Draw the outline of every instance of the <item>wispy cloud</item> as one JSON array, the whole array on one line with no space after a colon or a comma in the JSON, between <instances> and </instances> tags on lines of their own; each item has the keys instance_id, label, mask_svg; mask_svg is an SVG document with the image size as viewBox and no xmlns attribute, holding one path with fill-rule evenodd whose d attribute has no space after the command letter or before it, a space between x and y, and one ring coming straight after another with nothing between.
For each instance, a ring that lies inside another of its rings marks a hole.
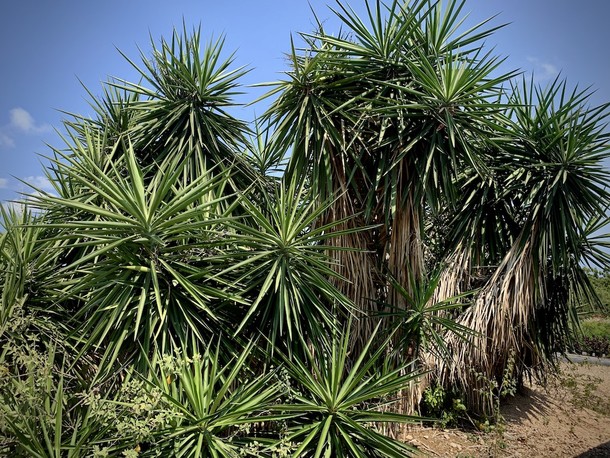
<instances>
[{"instance_id":1,"label":"wispy cloud","mask_svg":"<svg viewBox=\"0 0 610 458\"><path fill-rule=\"evenodd\" d=\"M0 189L4 189L8 188L8 186L9 180L6 178L0 178Z\"/></svg>"},{"instance_id":2,"label":"wispy cloud","mask_svg":"<svg viewBox=\"0 0 610 458\"><path fill-rule=\"evenodd\" d=\"M44 191L50 191L54 190L53 186L49 180L46 176L30 176L23 178L24 182L37 189Z\"/></svg>"},{"instance_id":3,"label":"wispy cloud","mask_svg":"<svg viewBox=\"0 0 610 458\"><path fill-rule=\"evenodd\" d=\"M9 110L9 123L0 127L0 147L11 148L15 146L15 137L22 134L33 135L37 135L50 132L52 129L50 125L46 123L37 123L30 113L26 109L19 107Z\"/></svg>"},{"instance_id":4,"label":"wispy cloud","mask_svg":"<svg viewBox=\"0 0 610 458\"><path fill-rule=\"evenodd\" d=\"M15 146L15 143L13 139L8 134L4 133L2 128L0 128L0 147L4 147L11 148Z\"/></svg>"},{"instance_id":5,"label":"wispy cloud","mask_svg":"<svg viewBox=\"0 0 610 458\"><path fill-rule=\"evenodd\" d=\"M49 132L51 130L51 126L47 124L37 124L29 112L22 108L18 107L10 110L10 123L9 125L20 131L27 133L32 133L36 134Z\"/></svg>"},{"instance_id":6,"label":"wispy cloud","mask_svg":"<svg viewBox=\"0 0 610 458\"><path fill-rule=\"evenodd\" d=\"M554 64L540 59L535 57L528 57L527 60L532 67L532 71L534 76L534 80L538 82L543 82L551 80L556 78L560 73L560 69Z\"/></svg>"},{"instance_id":7,"label":"wispy cloud","mask_svg":"<svg viewBox=\"0 0 610 458\"><path fill-rule=\"evenodd\" d=\"M41 211L35 206L31 205L30 199L22 199L18 200L0 202L0 206L5 208L8 211L13 211L19 214L23 214L26 209L30 212L34 214L40 214Z\"/></svg>"},{"instance_id":8,"label":"wispy cloud","mask_svg":"<svg viewBox=\"0 0 610 458\"><path fill-rule=\"evenodd\" d=\"M41 187L36 190L31 190L33 189L25 190L26 189L17 190L12 200L0 201L0 206L13 210L21 214L26 208L31 212L37 214L41 211L37 204L37 198L44 196L57 196L49 189L43 190Z\"/></svg>"}]
</instances>

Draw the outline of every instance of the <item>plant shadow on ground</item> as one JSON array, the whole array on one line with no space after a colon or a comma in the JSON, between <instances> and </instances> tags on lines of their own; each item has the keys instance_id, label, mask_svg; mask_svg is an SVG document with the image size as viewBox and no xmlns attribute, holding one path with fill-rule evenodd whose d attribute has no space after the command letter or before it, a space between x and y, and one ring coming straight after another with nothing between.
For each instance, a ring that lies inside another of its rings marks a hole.
<instances>
[{"instance_id":1,"label":"plant shadow on ground","mask_svg":"<svg viewBox=\"0 0 610 458\"><path fill-rule=\"evenodd\" d=\"M600 391L602 387L603 381L599 376L581 373L578 369L592 367L590 363L581 363L576 365L572 364L564 366L559 375L551 380L547 389L557 394L561 394L559 399L568 403L574 408L579 409L585 408L593 411L605 416L610 416L610 398L605 393Z\"/></svg>"},{"instance_id":2,"label":"plant shadow on ground","mask_svg":"<svg viewBox=\"0 0 610 458\"><path fill-rule=\"evenodd\" d=\"M576 458L601 458L610 456L610 441L607 442L578 455Z\"/></svg>"},{"instance_id":3,"label":"plant shadow on ground","mask_svg":"<svg viewBox=\"0 0 610 458\"><path fill-rule=\"evenodd\" d=\"M535 418L543 418L548 415L550 411L549 400L544 394L536 391L528 387L524 387L513 397L508 399L502 408L502 413L503 421L509 423L522 423L526 420L531 420Z\"/></svg>"}]
</instances>

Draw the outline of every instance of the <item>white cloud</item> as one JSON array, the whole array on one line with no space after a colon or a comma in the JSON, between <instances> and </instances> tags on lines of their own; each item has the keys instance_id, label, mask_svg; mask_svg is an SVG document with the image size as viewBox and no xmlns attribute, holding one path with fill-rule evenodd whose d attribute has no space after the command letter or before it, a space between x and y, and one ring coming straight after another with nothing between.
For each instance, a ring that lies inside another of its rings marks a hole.
<instances>
[{"instance_id":1,"label":"white cloud","mask_svg":"<svg viewBox=\"0 0 610 458\"><path fill-rule=\"evenodd\" d=\"M2 126L0 126L0 147L5 148L11 148L15 147L15 137L20 134L34 135L43 134L51 131L52 129L50 125L45 123L38 124L28 111L20 107L16 107L9 111L9 123Z\"/></svg>"},{"instance_id":2,"label":"white cloud","mask_svg":"<svg viewBox=\"0 0 610 458\"><path fill-rule=\"evenodd\" d=\"M10 126L11 126L20 131L27 133L43 133L52 130L48 124L43 124L37 125L34 119L29 112L22 108L18 107L10 110Z\"/></svg>"},{"instance_id":3,"label":"white cloud","mask_svg":"<svg viewBox=\"0 0 610 458\"><path fill-rule=\"evenodd\" d=\"M13 139L7 134L1 131L0 132L0 147L4 147L11 148L15 146L15 143Z\"/></svg>"},{"instance_id":4,"label":"white cloud","mask_svg":"<svg viewBox=\"0 0 610 458\"><path fill-rule=\"evenodd\" d=\"M0 189L6 189L8 186L8 179L4 178L0 178Z\"/></svg>"},{"instance_id":5,"label":"white cloud","mask_svg":"<svg viewBox=\"0 0 610 458\"><path fill-rule=\"evenodd\" d=\"M29 176L24 178L23 177L23 181L28 184L37 189L45 191L50 191L54 190L53 186L49 180L46 176Z\"/></svg>"},{"instance_id":6,"label":"white cloud","mask_svg":"<svg viewBox=\"0 0 610 458\"><path fill-rule=\"evenodd\" d=\"M528 57L527 60L533 67L532 69L535 81L540 82L548 81L556 78L560 73L560 69L555 65L549 62L546 62L534 57Z\"/></svg>"}]
</instances>

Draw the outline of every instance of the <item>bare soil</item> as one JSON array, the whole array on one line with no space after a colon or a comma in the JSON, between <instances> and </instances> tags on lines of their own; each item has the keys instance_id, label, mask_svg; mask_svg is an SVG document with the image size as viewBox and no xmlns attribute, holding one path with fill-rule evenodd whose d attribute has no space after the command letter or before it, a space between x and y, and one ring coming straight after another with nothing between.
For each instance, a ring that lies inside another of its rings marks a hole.
<instances>
[{"instance_id":1,"label":"bare soil","mask_svg":"<svg viewBox=\"0 0 610 458\"><path fill-rule=\"evenodd\" d=\"M406 433L405 440L418 448L424 456L465 458L500 457L556 458L565 457L610 457L610 367L587 364L566 363L561 365L560 374L548 382L546 387L531 385L525 387L524 392L506 401L501 409L501 422L480 432L476 427L460 429L442 429L426 427L411 427Z\"/></svg>"}]
</instances>

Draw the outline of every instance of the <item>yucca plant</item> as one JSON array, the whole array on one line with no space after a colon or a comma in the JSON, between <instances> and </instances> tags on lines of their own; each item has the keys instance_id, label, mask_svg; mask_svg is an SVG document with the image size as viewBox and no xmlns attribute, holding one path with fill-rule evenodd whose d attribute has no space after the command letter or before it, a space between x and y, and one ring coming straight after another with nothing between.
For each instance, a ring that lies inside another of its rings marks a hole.
<instances>
[{"instance_id":1,"label":"yucca plant","mask_svg":"<svg viewBox=\"0 0 610 458\"><path fill-rule=\"evenodd\" d=\"M59 272L70 279L58 300L87 348L104 348L105 358L111 365L117 358L134 357L139 360L155 348L169 352L174 343L187 342L193 335L202 340L223 323L223 315L217 306L224 301L236 300L219 281L207 282L210 266L206 261L222 243L222 232L218 227L224 214L220 204L228 178L225 172L212 177L204 174L185 186L175 187L187 165L178 157L146 178L127 139L111 145L99 142L94 133L88 139L88 143L74 143L71 154L59 157L55 162L58 179L69 179L79 194L71 193L67 196L47 194L33 197L39 209L56 216L47 226L57 231L53 239L64 241L67 249L78 250L79 256L74 256ZM103 169L93 159L100 154L99 149L114 159ZM122 151L121 156L114 153L119 147Z\"/></svg>"},{"instance_id":2,"label":"yucca plant","mask_svg":"<svg viewBox=\"0 0 610 458\"><path fill-rule=\"evenodd\" d=\"M552 362L560 342L564 342L573 316L574 294L592 291L582 272L582 264L592 261L603 262L596 250L588 251L587 228L604 213L609 196L606 188L608 175L601 165L610 155L603 123L608 114L607 106L588 107L588 91L568 91L566 83L556 80L547 89L535 88L533 83L515 86L508 116L513 134L512 142L505 144L505 162L510 168L503 173L504 205L509 208L513 227L510 244L492 275L487 279L473 305L460 318L460 323L474 329L478 336L473 345L453 342L457 358L448 364L447 379L457 380L462 387L473 386L473 377L492 379L503 376L510 358L515 356L514 375L518 377L526 370L535 370L544 376L545 366ZM477 408L484 411L489 408L482 399L476 399L476 389L472 394ZM472 367L468 375L463 367ZM498 232L508 232L500 225ZM479 219L469 221L475 224Z\"/></svg>"},{"instance_id":3,"label":"yucca plant","mask_svg":"<svg viewBox=\"0 0 610 458\"><path fill-rule=\"evenodd\" d=\"M277 144L271 142L271 126L267 125L265 126L262 121L256 119L254 122L254 132L250 135L248 143L245 145L247 149L246 153L254 169L259 176L269 179L279 180L284 172L286 165L286 157L287 151L283 149Z\"/></svg>"},{"instance_id":4,"label":"yucca plant","mask_svg":"<svg viewBox=\"0 0 610 458\"><path fill-rule=\"evenodd\" d=\"M55 347L55 343L65 345L62 341L49 342L46 349L37 345L36 336L30 330L29 339L32 344L19 347L19 343L14 341L4 342L0 376L0 453L6 456L18 457L57 458L61 457L76 458L92 453L96 442L105 439L110 425L97 422L92 413L92 408L82 402L78 395L84 387L76 372L69 369L74 365L68 360L75 355L75 351L66 352L64 348Z\"/></svg>"},{"instance_id":5,"label":"yucca plant","mask_svg":"<svg viewBox=\"0 0 610 458\"><path fill-rule=\"evenodd\" d=\"M235 181L235 190L244 189L258 176L241 152L247 143L247 135L250 131L246 123L232 116L228 110L237 104L232 99L240 93L239 80L247 71L243 68L232 68L234 55L224 56L224 38L217 39L202 47L200 30L196 29L189 33L184 24L182 32L175 30L170 41L162 39L160 44L151 41L152 56L141 55L141 65L124 55L141 77L139 84L116 78L107 83L112 87L129 94L131 99L125 106L127 114L134 117L134 121L128 125L127 133L131 139L140 162L144 164L156 164L163 168L166 162L172 163L179 155L186 163L183 173L184 183L192 182L200 175L209 173L210 169L222 171L236 164L231 179Z\"/></svg>"},{"instance_id":6,"label":"yucca plant","mask_svg":"<svg viewBox=\"0 0 610 458\"><path fill-rule=\"evenodd\" d=\"M9 208L0 208L4 230L0 238L0 455L20 457L33 456L41 457L83 456L91 440L104 434L100 424L90 428L86 408L79 407L73 393L86 389L92 363L87 356L75 362L77 351L70 336L71 330L63 320L60 311L54 307L63 278L58 272L66 245L63 240L54 238L54 230L45 225L46 216L33 212L27 204L23 203Z\"/></svg>"},{"instance_id":7,"label":"yucca plant","mask_svg":"<svg viewBox=\"0 0 610 458\"><path fill-rule=\"evenodd\" d=\"M350 327L336 332L326 339L318 339L311 347L305 345L306 357L284 358L284 363L294 387L289 396L293 401L273 407L275 411L293 415L287 422L288 426L285 441L294 444L295 449L291 457L404 457L414 452L413 448L400 441L388 437L378 429L389 423L396 424L418 422L420 418L391 412L390 406L400 401L397 397L401 391L420 375L410 369L409 362L393 369L385 360L390 339L378 339L379 325L356 358L350 354Z\"/></svg>"},{"instance_id":8,"label":"yucca plant","mask_svg":"<svg viewBox=\"0 0 610 458\"><path fill-rule=\"evenodd\" d=\"M260 177L245 154L247 125L225 112L233 103L242 69L230 70L234 58L222 59L222 40L201 48L199 31L188 34L185 28L183 37L176 30L170 42L163 40L158 48L153 42L152 59L142 55L143 67L128 59L141 74L142 82L137 85L114 77L105 87L103 97L92 101L96 116L92 119L75 116L66 123L65 149L55 149L48 176L55 189L53 194L38 193L32 198L54 232L49 239L64 246L56 252L62 259L56 273L61 279L55 300L83 343L83 351L105 348L102 358L110 368L116 361L143 360L155 346L165 352L194 335L202 341L207 333L215 333L236 316L232 312L247 300L231 293L231 286L216 275L223 268L206 260L223 253L229 242L223 239L227 233L222 220L236 212L236 190L245 193Z\"/></svg>"},{"instance_id":9,"label":"yucca plant","mask_svg":"<svg viewBox=\"0 0 610 458\"><path fill-rule=\"evenodd\" d=\"M56 294L54 290L59 280L56 274L58 266L62 261L62 249L66 244L60 240L49 240L52 233L45 225L43 215L37 215L28 204L23 203L10 207L0 206L0 216L4 231L0 236L0 285L2 289L0 297L0 327L5 326L11 319L14 306L20 303L24 306L45 310Z\"/></svg>"},{"instance_id":10,"label":"yucca plant","mask_svg":"<svg viewBox=\"0 0 610 458\"><path fill-rule=\"evenodd\" d=\"M262 375L256 373L249 366L254 360L254 344L250 343L230 359L226 354L226 346L221 344L200 346L194 341L189 350L171 355L159 355L150 365L150 372L143 381L142 388L151 400L155 399L146 415L154 419L156 428L149 432L148 437L124 437L122 442L130 448L138 448L141 456L222 457L229 458L244 456L265 456L263 443L278 434L268 423L282 419L285 415L272 414L270 410L282 395L280 383L274 371L269 371ZM137 413L131 403L109 401L119 406L120 416L129 416ZM202 353L196 353L195 348L202 348ZM262 442L257 442L257 434Z\"/></svg>"},{"instance_id":11,"label":"yucca plant","mask_svg":"<svg viewBox=\"0 0 610 458\"><path fill-rule=\"evenodd\" d=\"M74 342L70 337L71 329L64 320L61 312L56 306L56 302L61 295L61 289L64 285L65 279L59 272L64 257L65 241L54 237L54 230L45 224L46 218L34 212L25 203L11 208L0 208L5 231L0 237L0 365L11 372L20 373L19 365L23 355L46 351L48 347L56 348L58 353L74 356ZM74 377L85 377L86 367L89 361L84 357ZM59 363L52 360L51 364Z\"/></svg>"},{"instance_id":12,"label":"yucca plant","mask_svg":"<svg viewBox=\"0 0 610 458\"><path fill-rule=\"evenodd\" d=\"M69 117L64 122L64 128L85 139L91 129L99 131L100 135L110 138L109 142L115 142L132 129L137 122L137 111L130 109L131 105L141 99L140 94L119 88L107 83L102 86L102 96L95 96L89 88L83 87L91 99L89 103L94 113L94 117L86 117L81 115L65 112Z\"/></svg>"},{"instance_id":13,"label":"yucca plant","mask_svg":"<svg viewBox=\"0 0 610 458\"><path fill-rule=\"evenodd\" d=\"M473 331L455 320L455 316L459 314L463 309L469 306L476 291L472 290L437 302L435 298L442 272L438 271L425 279L416 280L414 276L410 278L411 284L408 289L390 277L391 284L398 294L402 296L407 305L406 309L393 309L387 306L388 311L385 315L389 316L397 334L395 351L397 359L401 359L407 354L417 361L416 367L427 368L425 359L433 355L437 358L446 359L452 357L446 343L447 336L451 335L466 340L472 335Z\"/></svg>"},{"instance_id":14,"label":"yucca plant","mask_svg":"<svg viewBox=\"0 0 610 458\"><path fill-rule=\"evenodd\" d=\"M404 299L390 288L384 276L387 269L404 287L409 288L409 271L418 278L424 276L424 248L422 234L425 208L436 210L457 198L457 173L466 166L485 171L484 158L474 146L501 129L498 117L502 110L497 102L503 85L514 73L495 75L502 60L485 52L482 41L497 28L486 26L487 20L461 33L463 1L451 1L446 5L425 1L403 2L395 0L386 5L379 1L365 2L366 13L363 19L345 3L337 2L334 12L344 28L339 37L326 33L321 24L315 33L303 34L306 49L300 52L293 47L291 58L292 67L287 80L276 83L269 95L277 95L266 116L276 127L274 142L293 148L286 174L291 177L307 177L322 198L339 193L342 197L321 218L321 224L353 214L359 214L351 226L376 225L374 230L335 238L333 245L357 250L336 253L337 269L348 281L338 284L342 291L357 304L364 317L377 314L375 304L387 303L405 308ZM365 340L372 327L361 320L360 338Z\"/></svg>"},{"instance_id":15,"label":"yucca plant","mask_svg":"<svg viewBox=\"0 0 610 458\"><path fill-rule=\"evenodd\" d=\"M333 269L333 261L328 252L340 250L330 242L331 238L359 230L360 229L342 230L345 220L337 220L325 225L318 225L320 217L334 202L320 203L303 183L292 182L279 187L272 193L263 191L259 197L261 205L244 195L240 201L245 217L228 219L226 225L234 231L228 239L236 249L227 251L224 261L229 266L218 275L233 279L235 288L240 290L242 296L250 298L248 308L244 312L236 332L246 329L255 329L267 336L271 345L283 347L291 351L294 342L300 347L301 339L318 339L334 328L337 316L347 317L354 312L354 306L331 282L339 276Z\"/></svg>"},{"instance_id":16,"label":"yucca plant","mask_svg":"<svg viewBox=\"0 0 610 458\"><path fill-rule=\"evenodd\" d=\"M582 263L606 264L610 259L594 243L608 205L607 174L601 165L610 155L604 127L608 106L590 107L588 91L570 91L558 80L545 91L526 84L503 90L514 73L498 74L502 60L486 51L483 41L497 29L486 21L468 29L463 23L464 1L366 0L364 17L339 0L332 10L343 26L340 35L329 34L320 22L314 32L301 34L303 49L292 43L287 79L271 84L269 109L254 129L230 114L244 69L233 67L233 56L224 57L222 38L202 47L200 30L175 32L171 39L152 44L152 55L132 64L142 78L138 84L113 77L93 102L93 119L73 115L66 123L65 147L54 149L47 175L54 188L53 194L34 189L27 200L36 213L1 210L5 232L0 235L0 377L4 377L0 424L8 454L42 456L119 453L153 456L212 456L396 457L411 453L411 448L382 434L390 425L417 420L395 412L412 412L418 401L419 370L427 363L436 363L439 381L462 389L481 412L490 407L480 394L498 378L546 368L567 334L579 295L595 298ZM39 355L42 379L37 381L23 350ZM27 386L36 387L36 404L28 402ZM261 344L238 344L262 335ZM282 376L268 368L279 364Z\"/></svg>"}]
</instances>

